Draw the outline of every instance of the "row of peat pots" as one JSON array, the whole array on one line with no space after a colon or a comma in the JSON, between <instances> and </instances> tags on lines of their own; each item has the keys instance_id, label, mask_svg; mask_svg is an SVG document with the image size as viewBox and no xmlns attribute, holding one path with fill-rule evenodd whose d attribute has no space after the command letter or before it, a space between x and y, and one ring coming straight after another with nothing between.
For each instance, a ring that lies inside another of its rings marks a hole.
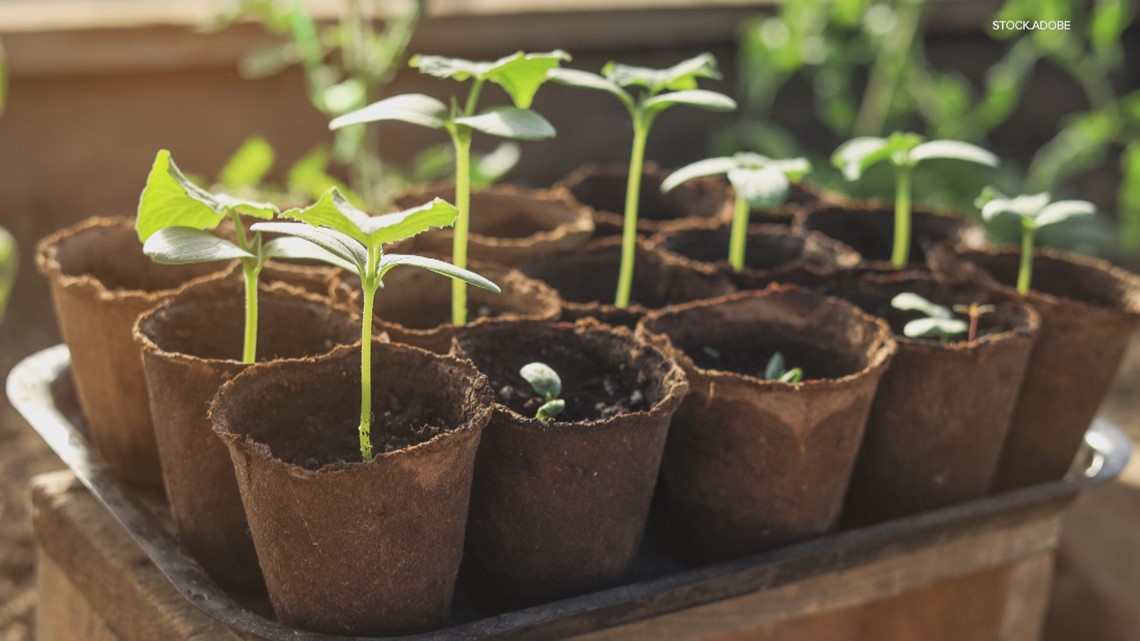
<instances>
[{"instance_id":1,"label":"row of peat pots","mask_svg":"<svg viewBox=\"0 0 1140 641\"><path fill-rule=\"evenodd\" d=\"M646 171L632 306L611 306L621 249L615 232L626 178L615 168L583 168L549 191L496 186L474 194L470 254L503 294L471 289L472 324L449 326L448 282L419 270L392 271L378 297L375 327L388 335L372 344L375 458L362 464L357 439L361 355L359 304L344 276L306 265L275 265L261 278L259 327L261 364L241 364L243 289L238 271L155 265L142 254L130 220L93 219L45 238L36 258L51 287L90 441L119 475L134 485L164 485L180 540L222 586L266 588L279 620L301 628L341 634L396 634L446 625L461 561L471 567L483 612L502 611L620 583L638 548L652 504L666 516L677 555L695 564L739 557L849 526L879 522L1064 476L1112 379L1140 313L1140 284L1135 277L1102 263L1039 249L1033 292L1016 294L1017 253L986 248L978 230L963 218L915 211L911 272L889 272L892 212L873 203L852 203L802 187L783 210L758 213L748 235L746 267L736 273L724 261L733 196L725 184L696 180L663 197L657 189L664 172ZM948 340L904 337L903 327L919 316L891 305L904 292L944 306L990 305L967 337ZM529 362L544 362L562 376L564 412L550 421L533 418L542 402L518 371ZM413 239L421 250L446 252L451 232L437 230ZM773 378L769 370L777 351L803 380ZM435 187L406 196L420 203Z\"/></svg>"}]
</instances>

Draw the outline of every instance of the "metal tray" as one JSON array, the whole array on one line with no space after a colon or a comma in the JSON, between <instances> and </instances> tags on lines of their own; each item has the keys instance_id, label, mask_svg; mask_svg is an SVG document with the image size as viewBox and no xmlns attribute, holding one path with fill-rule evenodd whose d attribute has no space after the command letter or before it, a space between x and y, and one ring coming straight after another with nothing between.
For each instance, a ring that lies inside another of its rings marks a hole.
<instances>
[{"instance_id":1,"label":"metal tray","mask_svg":"<svg viewBox=\"0 0 1140 641\"><path fill-rule=\"evenodd\" d=\"M512 612L492 614L474 607L470 598L480 587L462 571L450 628L398 638L424 640L554 638L606 628L866 564L876 560L944 542L997 521L1010 522L1058 513L1083 489L1117 477L1129 460L1131 443L1118 428L1098 418L1086 433L1082 464L1064 480L986 498L877 525L838 532L762 554L713 565L695 566L684 564L670 550L658 512L651 514L644 543L624 585L569 599ZM265 594L231 594L221 589L178 543L168 525L162 496L148 495L118 481L98 454L88 446L69 373L69 353L63 344L30 355L10 371L6 388L10 402L126 530L183 597L210 616L240 632L260 638L277 641L325 641L353 638L302 631L276 622Z\"/></svg>"}]
</instances>

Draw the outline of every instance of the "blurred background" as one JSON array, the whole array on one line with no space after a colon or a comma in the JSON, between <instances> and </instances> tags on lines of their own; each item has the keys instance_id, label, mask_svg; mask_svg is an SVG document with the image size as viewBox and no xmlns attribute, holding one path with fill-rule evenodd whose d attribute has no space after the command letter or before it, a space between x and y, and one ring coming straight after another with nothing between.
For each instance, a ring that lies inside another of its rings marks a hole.
<instances>
[{"instance_id":1,"label":"blurred background","mask_svg":"<svg viewBox=\"0 0 1140 641\"><path fill-rule=\"evenodd\" d=\"M1047 191L1096 203L1103 213L1094 221L1040 238L1047 244L1104 257L1135 269L1140 251L1140 27L1135 0L759 0L240 0L0 0L0 223L15 240L0 239L0 299L10 299L0 334L0 372L33 351L58 342L47 289L32 265L34 242L52 230L92 215L131 215L157 148L170 148L182 168L209 184L229 162L246 178L226 187L267 192L284 201L305 201L331 184L342 184L378 211L401 185L438 179L451 172L447 141L436 132L401 125L327 131L328 119L388 95L413 91L446 97L451 87L405 67L413 52L491 60L518 50L566 49L575 56L569 66L596 71L608 60L661 67L706 50L718 57L725 79L708 85L736 96L742 109L727 116L677 108L662 116L649 140L648 157L666 166L679 166L715 153L749 150L776 156L808 155L817 167L814 182L859 196L889 196L890 174L876 169L856 185L842 182L826 160L838 143L856 135L882 135L899 128L981 144L1004 159L997 175L965 163L930 163L915 172L915 200L977 216L973 200L990 181L1008 193ZM546 186L585 161L626 162L630 124L621 106L609 96L547 84L534 104L560 132L551 142L478 146L480 179ZM29 476L59 465L4 401L0 427L0 641L31 638L33 560L22 491ZM1070 30L1039 31L994 30L994 20L1069 20ZM1100 599L1137 600L1140 566L1120 585L1094 586ZM1119 422L1136 424L1126 385L1111 399ZM1080 636L1062 636L1066 622L1056 619L1050 633L1056 639L1106 639L1082 623ZM1136 388L1138 351L1133 348L1120 383ZM1076 609L1100 612L1097 600ZM14 289L4 285L18 263ZM1140 519L1140 508L1119 518Z\"/></svg>"}]
</instances>

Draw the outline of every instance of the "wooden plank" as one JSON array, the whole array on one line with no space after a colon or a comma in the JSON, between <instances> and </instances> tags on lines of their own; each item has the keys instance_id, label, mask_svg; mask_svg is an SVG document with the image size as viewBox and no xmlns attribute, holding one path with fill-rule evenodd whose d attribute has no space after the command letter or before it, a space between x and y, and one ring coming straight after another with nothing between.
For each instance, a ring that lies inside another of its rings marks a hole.
<instances>
[{"instance_id":1,"label":"wooden plank","mask_svg":"<svg viewBox=\"0 0 1140 641\"><path fill-rule=\"evenodd\" d=\"M103 618L92 606L53 558L41 549L37 549L37 589L40 595L45 595L38 604L36 615L36 638L40 641L121 641L108 627Z\"/></svg>"}]
</instances>

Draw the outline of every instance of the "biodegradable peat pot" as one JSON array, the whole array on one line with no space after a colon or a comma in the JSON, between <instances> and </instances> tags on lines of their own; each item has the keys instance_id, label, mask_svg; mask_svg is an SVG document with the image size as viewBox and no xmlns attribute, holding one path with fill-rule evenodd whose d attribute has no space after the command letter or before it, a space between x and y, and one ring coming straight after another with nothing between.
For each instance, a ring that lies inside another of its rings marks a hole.
<instances>
[{"instance_id":1,"label":"biodegradable peat pot","mask_svg":"<svg viewBox=\"0 0 1140 641\"><path fill-rule=\"evenodd\" d=\"M256 587L262 582L228 450L215 436L206 412L219 387L250 367L234 357L241 355L244 329L244 283L239 272L231 277L188 285L164 303L140 317L133 333L141 348L166 492L180 539L199 562L221 585ZM334 346L359 340L359 321L347 309L330 306L327 300L282 283L260 285L257 346L260 360L312 357L330 351Z\"/></svg>"},{"instance_id":2,"label":"biodegradable peat pot","mask_svg":"<svg viewBox=\"0 0 1140 641\"><path fill-rule=\"evenodd\" d=\"M793 288L775 288L762 292L744 292L712 300L689 303L649 314L639 323L638 332L654 338L684 366L692 390L674 416L661 470L673 530L692 556L709 562L747 555L827 532L836 524L877 386L897 347L887 324L846 302ZM806 380L798 385L762 379L770 355L779 350L790 367L803 367Z\"/></svg>"},{"instance_id":3,"label":"biodegradable peat pot","mask_svg":"<svg viewBox=\"0 0 1140 641\"><path fill-rule=\"evenodd\" d=\"M606 587L622 577L639 547L655 486L670 419L688 390L681 367L624 328L614 329L587 320L574 325L521 321L491 323L469 329L456 338L454 355L471 359L497 392L495 411L482 439L476 463L468 547L482 577L489 583L497 601L512 610ZM518 372L523 365L536 361L549 365L561 375L566 410L555 419L543 422L534 418L539 399Z\"/></svg>"},{"instance_id":4,"label":"biodegradable peat pot","mask_svg":"<svg viewBox=\"0 0 1140 641\"><path fill-rule=\"evenodd\" d=\"M861 255L869 267L876 271L889 272L896 271L890 262L894 235L894 206L875 200L863 201L821 202L802 211L795 223L797 229L819 232L851 247ZM920 207L911 207L911 244L909 256L910 268L926 270L925 257L928 250L942 244L956 244L976 248L984 247L986 243L985 231L967 218L944 214Z\"/></svg>"},{"instance_id":5,"label":"biodegradable peat pot","mask_svg":"<svg viewBox=\"0 0 1140 641\"><path fill-rule=\"evenodd\" d=\"M470 226L468 237L468 257L473 260L491 261L506 265L520 264L554 253L573 251L587 242L595 231L590 210L570 197L569 193L561 189L536 190L508 185L497 185L471 191ZM405 209L421 205L435 197L451 201L454 195L454 186L450 184L435 184L407 190L395 199L397 208ZM430 231L415 238L416 252L452 255L454 230L448 228Z\"/></svg>"},{"instance_id":6,"label":"biodegradable peat pot","mask_svg":"<svg viewBox=\"0 0 1140 641\"><path fill-rule=\"evenodd\" d=\"M1065 475L1081 445L1084 434L1104 398L1120 364L1126 346L1140 319L1140 278L1107 263L1047 249L1035 251L1032 290L1025 297L1041 316L1041 329L1033 348L998 468L994 488L1000 492L1059 479ZM975 280L1012 291L1017 277L1020 253L1013 249L976 250L943 248L929 256L933 270L958 278Z\"/></svg>"},{"instance_id":7,"label":"biodegradable peat pot","mask_svg":"<svg viewBox=\"0 0 1140 641\"><path fill-rule=\"evenodd\" d=\"M1019 297L983 285L945 283L926 273L911 272L867 277L829 291L888 321L894 331L899 350L879 385L852 480L844 512L844 522L856 525L880 522L983 497L989 492L1040 320L1036 312ZM994 311L980 317L977 338L969 342L967 334L946 344L936 339L906 338L902 327L923 314L892 309L891 301L897 294L912 292L946 308L974 303L993 305Z\"/></svg>"},{"instance_id":8,"label":"biodegradable peat pot","mask_svg":"<svg viewBox=\"0 0 1140 641\"><path fill-rule=\"evenodd\" d=\"M799 182L791 184L785 202L773 208L751 210L749 218L751 224L778 225L786 228L793 225L797 214L807 207L825 201L835 200L843 197L831 192L828 192L807 182Z\"/></svg>"},{"instance_id":9,"label":"biodegradable peat pot","mask_svg":"<svg viewBox=\"0 0 1140 641\"><path fill-rule=\"evenodd\" d=\"M817 275L855 267L862 259L855 250L822 234L814 232L805 233L774 225L750 225L747 236L744 268L739 272L734 271L727 259L732 228L722 225L712 226L700 225L659 233L650 239L650 244L661 250L675 255L682 261L713 267L728 278L741 290L762 289L773 283L796 282L804 279L804 274Z\"/></svg>"},{"instance_id":10,"label":"biodegradable peat pot","mask_svg":"<svg viewBox=\"0 0 1140 641\"><path fill-rule=\"evenodd\" d=\"M650 310L678 303L718 296L733 292L735 288L727 278L711 267L694 265L655 249L642 239L638 238L630 307L621 310L613 305L621 262L621 238L612 237L593 241L577 252L552 256L518 267L529 276L542 280L555 289L562 300L562 320L573 321L583 318L592 318L611 325L633 327L642 316Z\"/></svg>"},{"instance_id":11,"label":"biodegradable peat pot","mask_svg":"<svg viewBox=\"0 0 1140 641\"><path fill-rule=\"evenodd\" d=\"M71 369L90 440L111 468L121 479L136 485L160 486L162 478L152 425L140 352L130 333L138 315L170 296L184 282L224 269L220 264L165 266L153 263L143 252L132 222L126 218L91 218L42 239L37 246L36 261L38 269L49 281L60 332L71 353Z\"/></svg>"},{"instance_id":12,"label":"biodegradable peat pot","mask_svg":"<svg viewBox=\"0 0 1140 641\"><path fill-rule=\"evenodd\" d=\"M442 354L449 352L456 326L451 323L451 279L425 270L413 269L395 269L385 276L384 285L377 293L374 308L375 330L387 333L392 342L411 345ZM489 319L520 320L556 320L562 312L562 304L557 292L544 282L526 276L514 269L491 263L470 263L468 267L498 285L502 291L498 294L472 286L467 287L468 325L482 323ZM361 308L358 281L355 276L338 276L332 295L334 299L356 309Z\"/></svg>"},{"instance_id":13,"label":"biodegradable peat pot","mask_svg":"<svg viewBox=\"0 0 1140 641\"><path fill-rule=\"evenodd\" d=\"M323 633L364 636L400 635L428 630L446 624L462 552L474 461L480 435L492 413L492 395L485 378L468 362L411 347L373 342L373 460L361 463L358 436L360 389L360 347L341 347L314 359L257 364L222 386L209 411L216 431L229 448L243 503L272 605L281 623Z\"/></svg>"},{"instance_id":14,"label":"biodegradable peat pot","mask_svg":"<svg viewBox=\"0 0 1140 641\"><path fill-rule=\"evenodd\" d=\"M341 269L331 266L307 264L302 263L271 260L264 264L259 280L263 282L279 282L294 286L313 294L324 297L328 297L330 287L335 277L340 273ZM240 267L234 270L240 274Z\"/></svg>"},{"instance_id":15,"label":"biodegradable peat pot","mask_svg":"<svg viewBox=\"0 0 1140 641\"><path fill-rule=\"evenodd\" d=\"M660 185L670 172L651 162L645 162L643 169L639 198L638 233L647 237L658 232L699 220L710 221L730 221L733 213L733 193L726 180L716 177L704 177L688 181L667 193L661 193ZM596 237L622 235L629 167L625 164L588 164L577 169L556 183L555 187L566 188L576 201L592 209Z\"/></svg>"}]
</instances>

